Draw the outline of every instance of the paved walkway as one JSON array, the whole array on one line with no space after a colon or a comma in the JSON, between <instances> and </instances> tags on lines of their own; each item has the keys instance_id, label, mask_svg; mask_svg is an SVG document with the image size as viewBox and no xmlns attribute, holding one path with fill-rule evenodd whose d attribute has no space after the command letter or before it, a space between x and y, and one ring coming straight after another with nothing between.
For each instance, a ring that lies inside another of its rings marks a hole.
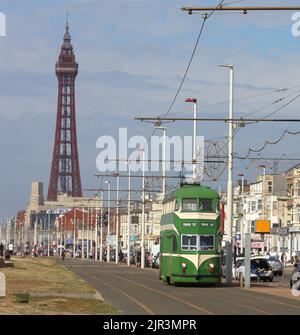
<instances>
[{"instance_id":1,"label":"paved walkway","mask_svg":"<svg viewBox=\"0 0 300 335\"><path fill-rule=\"evenodd\" d=\"M55 297L66 297L70 298L89 299L93 299L97 300L104 301L103 297L101 295L98 291L94 294L90 293L74 293L68 292L70 293L54 292L50 292L36 292L30 293L31 296L42 297L50 297L48 296Z\"/></svg>"}]
</instances>

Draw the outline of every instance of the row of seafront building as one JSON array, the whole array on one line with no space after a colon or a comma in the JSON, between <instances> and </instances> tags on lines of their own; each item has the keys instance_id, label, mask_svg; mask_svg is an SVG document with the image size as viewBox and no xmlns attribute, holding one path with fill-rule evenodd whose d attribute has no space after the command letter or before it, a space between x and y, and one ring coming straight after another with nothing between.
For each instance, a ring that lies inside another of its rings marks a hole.
<instances>
[{"instance_id":1,"label":"row of seafront building","mask_svg":"<svg viewBox=\"0 0 300 335\"><path fill-rule=\"evenodd\" d=\"M243 237L245 232L251 232L252 249L259 252L265 252L281 254L286 254L287 260L291 259L293 252L300 253L300 164L281 174L265 174L257 176L257 181L249 184L243 179L234 187L233 235L235 238L235 244L238 250L242 252L243 246ZM270 220L270 234L264 234L256 233L256 220Z\"/></svg>"},{"instance_id":2,"label":"row of seafront building","mask_svg":"<svg viewBox=\"0 0 300 335\"><path fill-rule=\"evenodd\" d=\"M98 259L100 246L102 244L103 254L106 249L108 241L110 239L111 248L115 250L116 233L119 232L119 250L127 250L128 232L128 209L120 203L118 212L115 204L111 203L111 209L105 199L98 197L70 197L65 194L60 194L56 201L45 201L43 193L43 182L32 182L30 199L26 211L20 211L17 216L9 219L0 231L0 240L7 245L12 241L16 251L22 253L35 247L43 246L47 248L63 245L67 248L81 251L82 241L84 241L84 250L87 257L95 257L95 245L98 245ZM145 197L145 238L146 250L150 251L152 246L157 242L160 232L160 218L162 210L162 200L159 195L150 197L149 195ZM142 201L133 201L130 207L130 218L131 226L130 237L132 249L139 249L141 240L142 208ZM109 225L110 238L108 238L108 219Z\"/></svg>"},{"instance_id":3,"label":"row of seafront building","mask_svg":"<svg viewBox=\"0 0 300 335\"><path fill-rule=\"evenodd\" d=\"M108 228L108 215L109 210L109 227L111 238L116 236L117 230L119 234L119 243L120 249L127 250L128 209L120 205L118 219L116 208L113 204L110 211L107 203L98 197L90 198L73 198L63 194L59 195L57 201L44 201L43 190L43 183L33 181L30 199L27 209L8 221L5 232L2 228L0 239L7 243L12 240L15 244L23 247L36 244L73 245L80 246L84 239L87 251L94 252L95 242L100 247L102 239L102 248L106 249ZM252 232L252 250L263 252L285 253L289 260L293 252L300 252L300 165L280 174L262 174L257 177L257 181L249 184L245 181L240 180L234 188L233 235L238 252L242 252L244 245L243 237L245 232ZM148 252L158 239L160 232L160 218L162 211L162 199L158 196L148 196L145 200L145 246ZM132 248L139 248L141 240L142 208L141 201L132 202L130 209L131 237ZM255 231L255 222L262 219L271 221L271 232L263 236ZM100 233L100 225L102 221L102 237ZM114 244L115 238L109 243ZM226 203L226 193L223 199Z\"/></svg>"}]
</instances>

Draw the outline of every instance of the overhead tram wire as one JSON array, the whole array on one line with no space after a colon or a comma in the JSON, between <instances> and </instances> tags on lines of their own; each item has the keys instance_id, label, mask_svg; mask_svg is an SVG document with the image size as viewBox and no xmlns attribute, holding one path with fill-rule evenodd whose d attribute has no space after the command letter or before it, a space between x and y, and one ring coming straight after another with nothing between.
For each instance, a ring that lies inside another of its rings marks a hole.
<instances>
[{"instance_id":1,"label":"overhead tram wire","mask_svg":"<svg viewBox=\"0 0 300 335\"><path fill-rule=\"evenodd\" d=\"M300 93L296 92L294 92L282 98L278 99L274 101L269 105L272 105L278 103L282 101L293 94L298 93L295 97L286 103L282 106L281 106L274 111L264 116L263 118L273 115L281 110L290 104L297 99L300 95ZM246 114L244 115L247 116L253 114L254 114L261 109L263 108L261 107L254 111ZM241 125L234 133L233 136L233 140L237 134L238 134L242 127ZM253 124L258 122L256 121L252 121L254 122L248 122L248 123L243 125L243 126ZM227 145L228 144L228 140L222 147L221 149ZM288 87L287 89L282 89L277 91L285 91L289 89ZM250 153L248 151L248 156L246 157L245 155L245 159L249 157ZM238 159L239 156L235 156L235 153L233 157ZM291 88L295 88L300 86L295 86ZM296 120L291 120L291 122L294 122ZM286 130L288 133L288 128Z\"/></svg>"},{"instance_id":2,"label":"overhead tram wire","mask_svg":"<svg viewBox=\"0 0 300 335\"><path fill-rule=\"evenodd\" d=\"M288 90L300 87L300 85L296 86L294 86L292 87L279 89L273 90L266 92L254 95L252 95L235 99L232 101L234 102L246 100L258 97L267 95L272 94L283 92ZM201 110L207 109L211 107L219 106L220 105L226 104L230 101L227 100L225 101L223 101L207 105L201 106ZM190 112L190 110L184 110L182 111L169 113L173 115L186 112Z\"/></svg>"},{"instance_id":3,"label":"overhead tram wire","mask_svg":"<svg viewBox=\"0 0 300 335\"><path fill-rule=\"evenodd\" d=\"M266 147L268 145L274 145L278 143L283 139L286 134L293 135L299 135L300 133L300 131L293 132L291 131L285 130L278 139L272 142L268 140L267 140L261 148L257 149L250 148L249 147L248 152L245 156L241 156L234 154L234 158L236 158L242 160L243 160L248 158L251 152L253 152L257 153L263 151Z\"/></svg>"},{"instance_id":4,"label":"overhead tram wire","mask_svg":"<svg viewBox=\"0 0 300 335\"><path fill-rule=\"evenodd\" d=\"M284 130L280 137L276 140L272 142L268 141L270 140L265 141L263 146L259 149L255 149L251 148L248 149L248 153L244 156L241 156L234 154L234 158L241 159L245 159L249 157L252 151L253 152L257 153L263 151L266 147L268 145L274 145L278 143L283 139L286 134L291 135L296 135L300 134L300 131L293 132L288 130L288 128ZM273 115L281 110L293 102L298 98L300 97L300 93L298 93L295 97L286 103L282 106L281 106L274 111L266 115L266 117ZM291 120L291 122L295 122L293 121Z\"/></svg>"},{"instance_id":5,"label":"overhead tram wire","mask_svg":"<svg viewBox=\"0 0 300 335\"><path fill-rule=\"evenodd\" d=\"M203 20L194 48L188 64L185 73L177 91L173 100L168 110L165 115L166 116L167 116L173 107L174 103L175 103L180 92L187 75L193 59L199 43L205 24L207 20L214 12L218 7L222 5L225 0L221 0L219 4L208 14L203 17ZM149 142L149 141L155 133L156 131L156 127L155 127L151 134L147 139L146 145L142 148L140 149L145 149L145 147ZM156 122L155 123L156 126L160 126L162 124L159 122L160 123Z\"/></svg>"},{"instance_id":6,"label":"overhead tram wire","mask_svg":"<svg viewBox=\"0 0 300 335\"><path fill-rule=\"evenodd\" d=\"M202 23L198 37L189 62L186 70L178 89L172 102L166 114L165 113L165 117L169 114L174 105L181 90L184 82L185 80L190 67L196 51L207 19L217 10L232 9L230 8L225 8L226 4L225 3L224 8L222 5L224 1L225 0L222 0L216 7L212 8L210 8L211 12L208 14L204 14ZM151 135L147 140L147 144L148 143L150 138L154 135L156 129L155 127ZM265 10L264 8L260 8L256 7L254 8L250 8L250 10ZM289 8L285 8L281 7L282 8L271 8L271 10L280 10L278 9L285 10ZM155 123L157 124L161 124L161 120L160 120ZM182 8L182 10L187 10L186 8ZM191 13L189 9L189 14L193 14ZM236 8L233 10L237 10Z\"/></svg>"},{"instance_id":7,"label":"overhead tram wire","mask_svg":"<svg viewBox=\"0 0 300 335\"><path fill-rule=\"evenodd\" d=\"M212 14L222 5L225 0L222 0L217 6L210 11L210 13L203 16L203 20L193 51L189 61L183 77L175 95L170 106L168 110L165 114L164 117L168 116L174 105L181 90L186 78L191 65L195 54L198 47L199 42L203 32L205 24Z\"/></svg>"}]
</instances>

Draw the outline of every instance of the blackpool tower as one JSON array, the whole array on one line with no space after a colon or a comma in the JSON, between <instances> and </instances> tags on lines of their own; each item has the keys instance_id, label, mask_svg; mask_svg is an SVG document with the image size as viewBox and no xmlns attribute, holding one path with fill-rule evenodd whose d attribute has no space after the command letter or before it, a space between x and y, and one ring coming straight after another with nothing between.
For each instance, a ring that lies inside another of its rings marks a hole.
<instances>
[{"instance_id":1,"label":"blackpool tower","mask_svg":"<svg viewBox=\"0 0 300 335\"><path fill-rule=\"evenodd\" d=\"M78 63L76 63L75 56L71 42L71 37L69 31L69 25L67 22L64 39L58 61L56 64L56 75L58 79L58 99L55 138L54 144L51 173L48 191L48 201L56 201L58 193L66 193L70 196L77 197L82 197L82 190L79 163L77 140L75 102L75 80L78 73Z\"/></svg>"}]
</instances>

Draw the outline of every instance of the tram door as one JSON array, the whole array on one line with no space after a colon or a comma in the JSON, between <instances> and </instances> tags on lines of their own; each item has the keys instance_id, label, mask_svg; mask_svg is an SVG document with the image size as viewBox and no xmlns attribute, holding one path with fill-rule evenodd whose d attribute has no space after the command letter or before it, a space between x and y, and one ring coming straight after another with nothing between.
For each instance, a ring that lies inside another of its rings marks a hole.
<instances>
[{"instance_id":1,"label":"tram door","mask_svg":"<svg viewBox=\"0 0 300 335\"><path fill-rule=\"evenodd\" d=\"M175 233L170 236L170 253L173 256L169 257L168 266L168 271L170 275L174 272L174 259L177 257L175 256L177 253L177 241Z\"/></svg>"}]
</instances>

